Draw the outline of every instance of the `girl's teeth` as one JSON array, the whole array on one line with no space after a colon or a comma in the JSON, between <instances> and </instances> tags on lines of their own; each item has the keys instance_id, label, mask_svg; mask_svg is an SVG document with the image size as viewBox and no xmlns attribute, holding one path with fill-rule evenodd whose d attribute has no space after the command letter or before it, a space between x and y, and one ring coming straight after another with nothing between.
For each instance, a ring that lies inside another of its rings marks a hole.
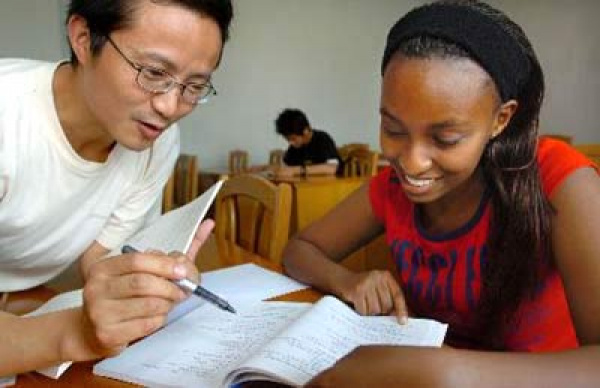
<instances>
[{"instance_id":1,"label":"girl's teeth","mask_svg":"<svg viewBox=\"0 0 600 388\"><path fill-rule=\"evenodd\" d=\"M432 183L433 181L433 179L427 179L423 180L419 179L413 179L407 176L405 176L406 179L409 184L420 187L426 186Z\"/></svg>"}]
</instances>

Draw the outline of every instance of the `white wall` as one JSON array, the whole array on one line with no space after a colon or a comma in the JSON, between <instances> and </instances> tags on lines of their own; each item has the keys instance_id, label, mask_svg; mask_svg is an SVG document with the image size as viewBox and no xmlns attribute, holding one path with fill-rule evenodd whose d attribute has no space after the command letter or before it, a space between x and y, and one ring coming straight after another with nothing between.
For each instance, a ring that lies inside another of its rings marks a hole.
<instances>
[{"instance_id":1,"label":"white wall","mask_svg":"<svg viewBox=\"0 0 600 388\"><path fill-rule=\"evenodd\" d=\"M0 57L22 57L55 61L64 57L67 46L63 37L63 22L64 18L63 11L64 1L54 0L0 0Z\"/></svg>"},{"instance_id":2,"label":"white wall","mask_svg":"<svg viewBox=\"0 0 600 388\"><path fill-rule=\"evenodd\" d=\"M253 163L265 163L269 149L285 147L285 142L275 135L273 122L278 112L286 107L295 107L305 110L313 126L330 132L338 144L349 142L366 142L378 149L378 106L380 79L379 68L386 33L399 16L422 1L412 0L234 0L236 14L232 28L232 39L227 45L223 63L213 77L219 95L206 106L202 106L182 122L183 152L198 154L202 168L225 167L228 149L239 148L249 149ZM600 34L595 24L600 11L600 2L593 0L490 0L521 24L533 42L546 73L547 81L547 99L542 115L542 132L572 133L576 142L600 142L600 131L596 123L600 121L600 77L596 76L600 65ZM1 0L0 5L0 56L23 56L54 60L66 55L63 42L60 10L66 0Z\"/></svg>"},{"instance_id":3,"label":"white wall","mask_svg":"<svg viewBox=\"0 0 600 388\"><path fill-rule=\"evenodd\" d=\"M380 1L350 0L242 0L236 2L236 15L232 29L232 38L226 47L223 64L214 77L215 85L220 92L219 97L183 122L187 129L183 135L183 151L192 152L197 151L204 166L225 165L227 149L244 148L250 150L251 162L261 163L266 161L269 149L286 146L285 141L275 134L274 121L278 113L286 107L296 107L305 111L313 127L324 129L331 133L338 144L357 141L370 143L377 148L378 106L380 78L379 66L386 33L393 21L417 2ZM218 154L208 155L203 150L218 150Z\"/></svg>"},{"instance_id":4,"label":"white wall","mask_svg":"<svg viewBox=\"0 0 600 388\"><path fill-rule=\"evenodd\" d=\"M547 133L565 133L574 136L574 143L600 143L600 77L598 73L600 69L600 31L598 27L598 18L600 14L600 2L596 0L579 0L575 1L563 0L495 0L489 2L500 7L522 26L535 48L545 73L546 81L546 98L541 117L541 131Z\"/></svg>"}]
</instances>

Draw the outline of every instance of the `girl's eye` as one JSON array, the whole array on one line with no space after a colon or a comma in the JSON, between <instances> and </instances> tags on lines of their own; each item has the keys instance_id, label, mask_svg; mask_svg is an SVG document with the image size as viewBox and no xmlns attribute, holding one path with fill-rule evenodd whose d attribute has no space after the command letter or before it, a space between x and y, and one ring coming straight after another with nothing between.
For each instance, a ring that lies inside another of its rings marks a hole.
<instances>
[{"instance_id":1,"label":"girl's eye","mask_svg":"<svg viewBox=\"0 0 600 388\"><path fill-rule=\"evenodd\" d=\"M407 133L403 131L397 130L392 130L388 128L384 127L382 129L386 136L395 138L405 136L407 135Z\"/></svg>"},{"instance_id":2,"label":"girl's eye","mask_svg":"<svg viewBox=\"0 0 600 388\"><path fill-rule=\"evenodd\" d=\"M461 137L443 138L439 137L435 137L434 140L437 145L444 147L449 147L453 146L457 144L461 141Z\"/></svg>"}]
</instances>

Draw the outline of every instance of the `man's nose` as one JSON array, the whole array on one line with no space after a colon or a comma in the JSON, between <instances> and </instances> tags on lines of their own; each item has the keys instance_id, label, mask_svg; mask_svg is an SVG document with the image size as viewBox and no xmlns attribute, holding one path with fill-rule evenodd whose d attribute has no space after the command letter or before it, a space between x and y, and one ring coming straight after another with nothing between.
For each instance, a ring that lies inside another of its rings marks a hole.
<instances>
[{"instance_id":1,"label":"man's nose","mask_svg":"<svg viewBox=\"0 0 600 388\"><path fill-rule=\"evenodd\" d=\"M181 91L180 87L174 87L167 92L154 95L152 98L152 104L154 109L160 114L162 118L172 120L177 113L179 108L179 104L182 104L181 97Z\"/></svg>"}]
</instances>

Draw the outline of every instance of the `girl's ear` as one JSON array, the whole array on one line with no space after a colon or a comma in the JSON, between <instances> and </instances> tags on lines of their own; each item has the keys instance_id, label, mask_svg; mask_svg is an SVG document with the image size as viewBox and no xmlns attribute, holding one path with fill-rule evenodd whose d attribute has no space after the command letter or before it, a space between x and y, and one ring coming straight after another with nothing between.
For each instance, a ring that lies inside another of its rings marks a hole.
<instances>
[{"instance_id":1,"label":"girl's ear","mask_svg":"<svg viewBox=\"0 0 600 388\"><path fill-rule=\"evenodd\" d=\"M494 138L501 134L508 125L518 107L518 102L514 99L506 102L501 105L498 109L493 127L493 130L490 137Z\"/></svg>"},{"instance_id":2,"label":"girl's ear","mask_svg":"<svg viewBox=\"0 0 600 388\"><path fill-rule=\"evenodd\" d=\"M72 15L67 22L67 33L70 45L79 63L86 64L91 59L91 36L87 25L87 21L82 17L78 15Z\"/></svg>"}]
</instances>

